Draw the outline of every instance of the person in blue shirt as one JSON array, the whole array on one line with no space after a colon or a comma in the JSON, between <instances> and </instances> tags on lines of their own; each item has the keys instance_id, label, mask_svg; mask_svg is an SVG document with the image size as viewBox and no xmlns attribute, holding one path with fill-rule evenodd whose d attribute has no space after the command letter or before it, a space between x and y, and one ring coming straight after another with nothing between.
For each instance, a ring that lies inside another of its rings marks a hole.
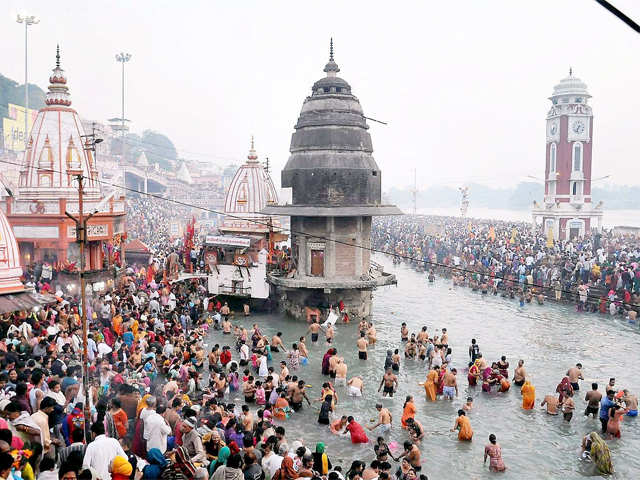
<instances>
[{"instance_id":1,"label":"person in blue shirt","mask_svg":"<svg viewBox=\"0 0 640 480\"><path fill-rule=\"evenodd\" d=\"M133 345L135 338L131 330L131 328L128 328L126 332L124 333L122 337L124 342L127 346L129 349Z\"/></svg>"},{"instance_id":2,"label":"person in blue shirt","mask_svg":"<svg viewBox=\"0 0 640 480\"><path fill-rule=\"evenodd\" d=\"M599 416L602 427L602 433L606 433L609 416L609 411L615 404L614 399L614 395L615 395L613 391L608 391L607 396L602 399L600 405L600 411Z\"/></svg>"}]
</instances>

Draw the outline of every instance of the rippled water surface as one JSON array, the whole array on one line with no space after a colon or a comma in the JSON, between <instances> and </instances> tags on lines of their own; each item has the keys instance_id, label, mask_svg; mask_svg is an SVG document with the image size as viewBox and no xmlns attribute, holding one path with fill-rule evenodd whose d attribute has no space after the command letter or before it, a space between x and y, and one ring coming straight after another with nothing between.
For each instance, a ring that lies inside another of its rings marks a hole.
<instances>
[{"instance_id":1,"label":"rippled water surface","mask_svg":"<svg viewBox=\"0 0 640 480\"><path fill-rule=\"evenodd\" d=\"M388 439L402 444L408 435L400 427L402 405L407 394L414 395L418 418L428 433L420 445L423 457L423 472L433 478L483 479L498 476L505 479L544 478L579 478L595 475L591 465L579 461L581 439L586 433L601 428L598 419L584 418L584 395L593 379L603 387L610 377L616 377L616 385L638 394L639 383L636 366L640 353L640 334L637 327L600 314L579 314L570 306L528 304L521 309L516 301L473 293L468 289L452 286L450 280L440 279L429 285L425 276L403 265L393 266L386 258L376 258L398 277L398 286L379 289L374 294L374 320L378 333L378 343L369 353L369 361L358 360L355 344L358 324L338 324L335 345L349 367L348 377L358 374L365 378L365 397L357 399L347 396L344 387L338 387L339 400L336 415L352 415L365 426L376 417L375 403L382 397L376 391L382 375L386 350L400 347L400 325L404 320L412 333L425 324L431 336L443 327L447 328L453 352L453 364L459 371L460 397L452 402L442 400L432 403L426 402L423 388L417 384L426 378L426 367L419 361L402 361L396 398L382 400L394 415L394 427ZM471 338L476 338L486 359L491 362L505 355L513 367L521 357L536 389L536 410L522 411L520 392L515 388L505 394L483 394L479 388L468 389L465 370L468 360L468 347ZM317 410L306 408L284 422L289 442L302 437L311 449L317 440L327 443L329 457L346 468L352 459L374 459L372 444L353 446L347 438L338 438L317 423ZM538 407L545 394L552 393L568 368L578 362L582 362L585 380L575 398L577 409L569 425L559 416L549 416ZM623 479L637 478L640 471L640 431L638 419L625 418L622 427L622 439L609 442L616 471L612 478ZM274 314L238 319L249 329L255 321L269 337L277 331L282 331L285 344L291 344L306 332L307 324ZM308 397L317 399L324 378L320 373L321 359L328 347L322 340L313 346L308 337L307 344L311 356L310 363L295 373L313 386ZM474 396L474 411L469 414L475 437L472 443L457 442L457 433L448 433L466 396ZM496 434L503 450L503 458L508 468L504 474L490 473L483 463L483 450L490 432ZM222 344L229 340L215 331L209 341ZM275 353L273 363L277 370L282 354Z\"/></svg>"}]
</instances>

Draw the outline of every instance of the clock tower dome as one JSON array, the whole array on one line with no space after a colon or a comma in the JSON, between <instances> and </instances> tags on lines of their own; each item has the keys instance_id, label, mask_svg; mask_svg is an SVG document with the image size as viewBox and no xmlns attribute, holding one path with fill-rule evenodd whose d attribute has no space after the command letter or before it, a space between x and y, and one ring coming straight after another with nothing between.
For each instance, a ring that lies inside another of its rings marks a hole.
<instances>
[{"instance_id":1,"label":"clock tower dome","mask_svg":"<svg viewBox=\"0 0 640 480\"><path fill-rule=\"evenodd\" d=\"M566 240L583 237L589 234L594 227L599 230L601 226L602 214L601 203L594 207L591 194L593 114L588 102L591 97L588 92L586 84L576 77L570 68L569 76L561 80L554 88L553 93L549 99L552 103L546 119L545 193L543 207L534 201L533 216L535 223L538 217L542 217L544 230L548 238L556 240Z\"/></svg>"}]
</instances>

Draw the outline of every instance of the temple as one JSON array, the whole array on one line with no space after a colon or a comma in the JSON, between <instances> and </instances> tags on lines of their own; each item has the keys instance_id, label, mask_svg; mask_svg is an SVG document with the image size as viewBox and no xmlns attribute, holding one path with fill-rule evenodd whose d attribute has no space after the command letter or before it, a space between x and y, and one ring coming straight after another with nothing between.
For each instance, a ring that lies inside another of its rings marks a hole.
<instances>
[{"instance_id":1,"label":"temple","mask_svg":"<svg viewBox=\"0 0 640 480\"><path fill-rule=\"evenodd\" d=\"M76 176L80 172L84 178L84 215L94 214L87 224L87 240L85 252L85 267L87 271L100 272L110 265L112 260L107 252L113 252L114 243L118 243L125 230L125 198L114 192L105 196L101 190L90 136L86 135L77 112L73 109L65 72L60 65L59 48L56 57L56 65L50 78L45 107L39 111L30 133L19 174L17 195L8 197L2 206L13 229L21 254L20 263L25 266L37 265L49 271L72 272L77 270L79 263L79 246L76 242L76 224L67 214L77 216L79 211L78 192Z\"/></svg>"},{"instance_id":2,"label":"temple","mask_svg":"<svg viewBox=\"0 0 640 480\"><path fill-rule=\"evenodd\" d=\"M344 305L350 316L363 318L370 315L372 291L377 287L396 283L395 276L386 273L370 259L370 238L372 217L378 215L396 215L402 213L399 208L381 203L381 172L372 155L373 149L368 125L359 101L352 93L350 85L336 74L341 71L334 59L333 42L331 42L329 60L324 69L326 75L313 85L311 95L305 99L291 141L290 156L281 176L282 186L292 188L292 205L270 205L263 209L263 214L286 215L291 216L291 236L292 254L295 270L286 275L271 274L268 278L275 288L283 310L297 318L304 316L305 307L326 309L332 305Z\"/></svg>"}]
</instances>

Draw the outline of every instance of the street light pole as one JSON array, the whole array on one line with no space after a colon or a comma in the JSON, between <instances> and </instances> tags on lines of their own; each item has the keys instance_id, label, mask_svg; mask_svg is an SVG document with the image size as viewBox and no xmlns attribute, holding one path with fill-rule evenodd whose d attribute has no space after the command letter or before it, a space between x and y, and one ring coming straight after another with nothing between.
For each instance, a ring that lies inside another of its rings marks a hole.
<instances>
[{"instance_id":1,"label":"street light pole","mask_svg":"<svg viewBox=\"0 0 640 480\"><path fill-rule=\"evenodd\" d=\"M26 151L27 143L27 138L29 134L28 127L28 110L29 106L28 85L28 26L39 23L40 20L34 16L24 16L17 14L17 23L24 23L25 29L25 99L24 108L25 122L24 145Z\"/></svg>"},{"instance_id":2,"label":"street light pole","mask_svg":"<svg viewBox=\"0 0 640 480\"><path fill-rule=\"evenodd\" d=\"M132 56L132 55L128 53L121 52L116 55L116 60L122 64L122 108L121 121L122 135L124 138L125 126L125 63L129 62Z\"/></svg>"}]
</instances>

